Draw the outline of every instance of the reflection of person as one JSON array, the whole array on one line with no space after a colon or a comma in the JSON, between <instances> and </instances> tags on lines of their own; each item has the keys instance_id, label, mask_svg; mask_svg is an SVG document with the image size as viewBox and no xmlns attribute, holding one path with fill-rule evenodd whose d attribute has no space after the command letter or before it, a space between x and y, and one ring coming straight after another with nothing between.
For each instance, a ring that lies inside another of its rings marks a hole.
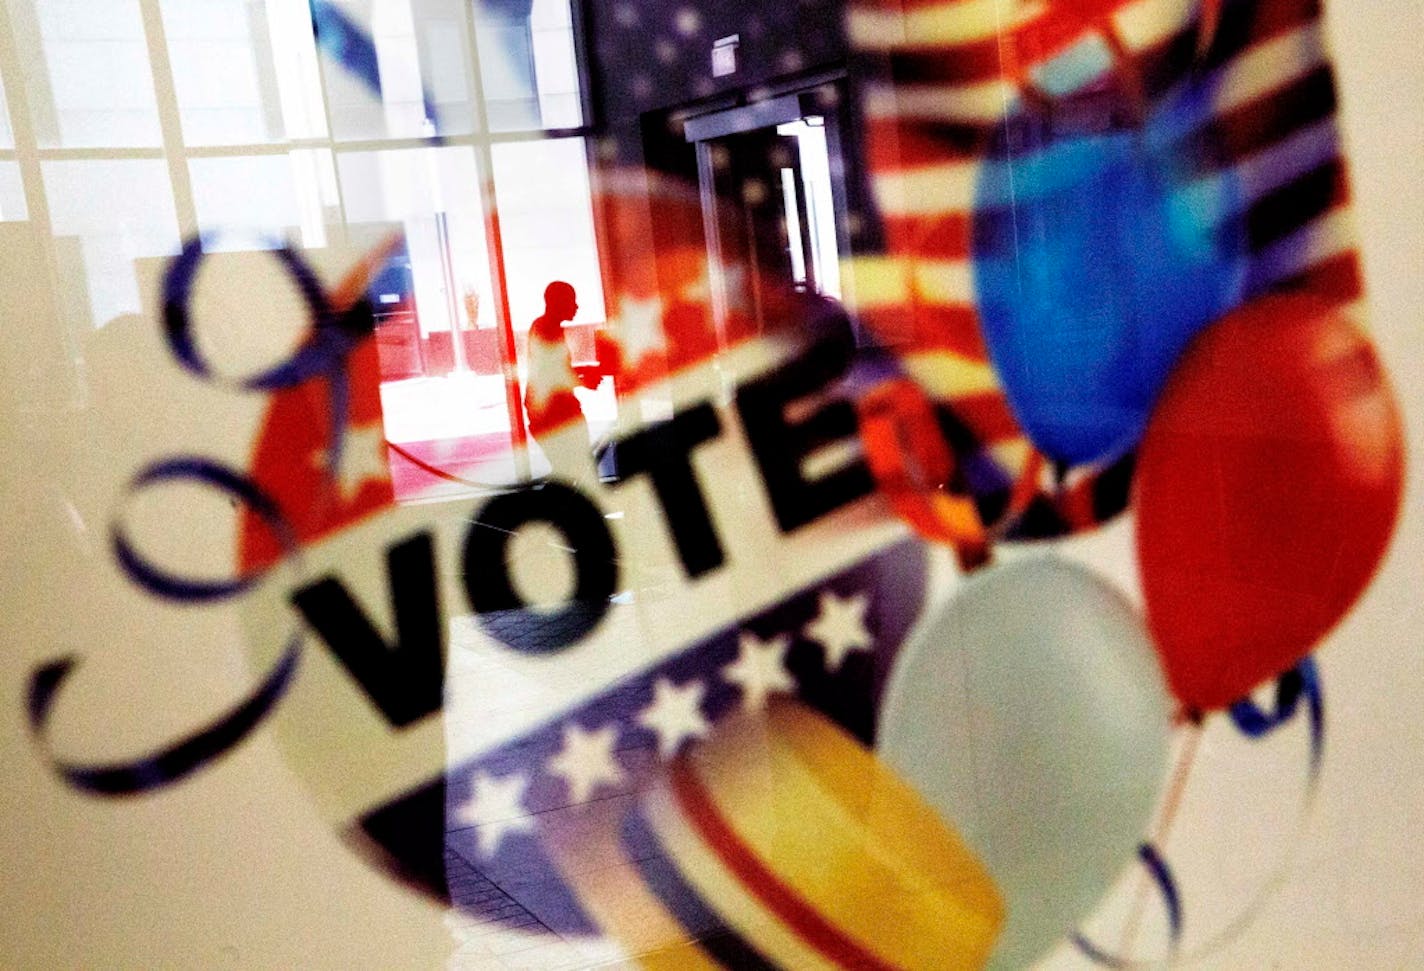
<instances>
[{"instance_id":1,"label":"reflection of person","mask_svg":"<svg viewBox=\"0 0 1424 971\"><path fill-rule=\"evenodd\" d=\"M588 427L578 399L572 391L577 383L587 388L596 387L603 376L600 368L579 368L575 373L562 326L572 320L578 309L575 289L566 282L554 281L545 288L545 312L533 321L529 330L525 406L530 434L535 438L555 472L577 477L586 472L591 461Z\"/></svg>"}]
</instances>

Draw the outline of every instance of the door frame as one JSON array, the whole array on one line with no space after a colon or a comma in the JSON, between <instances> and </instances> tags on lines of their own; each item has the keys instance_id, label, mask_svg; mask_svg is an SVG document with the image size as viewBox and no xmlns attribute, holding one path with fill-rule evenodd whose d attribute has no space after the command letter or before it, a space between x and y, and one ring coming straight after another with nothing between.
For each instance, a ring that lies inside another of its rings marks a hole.
<instances>
[{"instance_id":1,"label":"door frame","mask_svg":"<svg viewBox=\"0 0 1424 971\"><path fill-rule=\"evenodd\" d=\"M720 239L717 223L718 206L710 141L716 138L797 121L810 115L823 118L832 173L831 186L837 244L843 262L851 253L849 229L841 215L849 211L845 178L849 168L841 135L850 91L847 72L840 68L799 78L774 87L756 88L759 98L750 101L738 96L739 103L728 106L725 101L699 112L681 116L684 138L695 150L714 324L719 347L726 347L728 313ZM817 92L830 84L839 90L838 104L830 107L817 103ZM843 292L847 281L842 277Z\"/></svg>"}]
</instances>

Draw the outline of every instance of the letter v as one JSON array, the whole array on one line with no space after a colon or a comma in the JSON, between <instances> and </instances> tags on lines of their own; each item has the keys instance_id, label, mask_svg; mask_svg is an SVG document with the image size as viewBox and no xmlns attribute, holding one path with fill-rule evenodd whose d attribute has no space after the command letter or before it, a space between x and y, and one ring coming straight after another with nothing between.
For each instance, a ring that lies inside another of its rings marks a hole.
<instances>
[{"instance_id":1,"label":"letter v","mask_svg":"<svg viewBox=\"0 0 1424 971\"><path fill-rule=\"evenodd\" d=\"M421 533L388 549L387 563L396 629L396 643L388 644L341 582L331 575L304 587L292 595L293 603L393 726L404 727L442 707L444 670L444 642L434 564L433 542L429 533Z\"/></svg>"}]
</instances>

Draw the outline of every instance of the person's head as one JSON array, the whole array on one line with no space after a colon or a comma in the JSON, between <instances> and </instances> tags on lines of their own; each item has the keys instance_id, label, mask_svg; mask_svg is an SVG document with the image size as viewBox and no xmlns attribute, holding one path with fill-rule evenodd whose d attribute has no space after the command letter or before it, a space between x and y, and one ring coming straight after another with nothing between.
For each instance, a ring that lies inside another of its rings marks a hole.
<instances>
[{"instance_id":1,"label":"person's head","mask_svg":"<svg viewBox=\"0 0 1424 971\"><path fill-rule=\"evenodd\" d=\"M546 315L561 321L568 321L572 320L577 311L576 292L570 284L562 281L554 281L547 286L544 292L545 309Z\"/></svg>"}]
</instances>

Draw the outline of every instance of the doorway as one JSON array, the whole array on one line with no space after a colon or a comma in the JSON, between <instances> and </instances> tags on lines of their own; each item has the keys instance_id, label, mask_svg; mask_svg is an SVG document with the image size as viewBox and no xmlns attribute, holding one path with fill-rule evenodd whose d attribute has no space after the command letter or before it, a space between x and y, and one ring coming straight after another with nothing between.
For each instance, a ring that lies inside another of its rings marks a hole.
<instances>
[{"instance_id":1,"label":"doorway","mask_svg":"<svg viewBox=\"0 0 1424 971\"><path fill-rule=\"evenodd\" d=\"M684 123L685 138L695 147L710 271L712 307L720 334L733 307L742 305L762 328L764 298L770 288L788 288L842 300L841 261L850 254L846 225L845 159L842 151L839 82L823 82L813 87L690 117Z\"/></svg>"}]
</instances>

